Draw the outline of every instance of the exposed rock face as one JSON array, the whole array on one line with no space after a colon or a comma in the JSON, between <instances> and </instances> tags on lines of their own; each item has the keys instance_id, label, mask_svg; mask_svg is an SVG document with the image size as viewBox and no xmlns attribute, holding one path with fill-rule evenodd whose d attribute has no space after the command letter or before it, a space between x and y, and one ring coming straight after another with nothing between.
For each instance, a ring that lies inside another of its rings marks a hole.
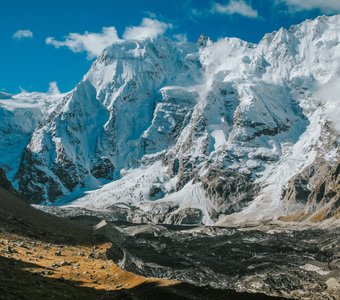
<instances>
[{"instance_id":1,"label":"exposed rock face","mask_svg":"<svg viewBox=\"0 0 340 300\"><path fill-rule=\"evenodd\" d=\"M240 211L245 206L254 199L257 193L257 188L251 177L252 176L240 174L231 170L211 169L201 179L203 188L206 192L207 196L211 199L214 205L220 209L219 213L228 214Z\"/></svg>"},{"instance_id":2,"label":"exposed rock face","mask_svg":"<svg viewBox=\"0 0 340 300\"><path fill-rule=\"evenodd\" d=\"M202 224L203 216L203 212L199 209L191 208L187 208L185 209L180 210L175 214L170 214L168 215L168 219L166 223L171 224Z\"/></svg>"},{"instance_id":3,"label":"exposed rock face","mask_svg":"<svg viewBox=\"0 0 340 300\"><path fill-rule=\"evenodd\" d=\"M113 178L114 171L114 167L111 162L109 158L105 157L99 157L101 158L97 158L95 162L94 162L91 170L90 171L92 175L96 178L101 178L109 180Z\"/></svg>"},{"instance_id":4,"label":"exposed rock face","mask_svg":"<svg viewBox=\"0 0 340 300\"><path fill-rule=\"evenodd\" d=\"M283 197L283 201L287 203L288 208L298 205L301 207L301 213L295 215L295 219L306 219L317 222L329 218L336 216L339 217L340 211L340 162L339 160L331 167L328 162L321 158L306 168L300 173L292 178L289 182L288 188L284 192Z\"/></svg>"}]
</instances>

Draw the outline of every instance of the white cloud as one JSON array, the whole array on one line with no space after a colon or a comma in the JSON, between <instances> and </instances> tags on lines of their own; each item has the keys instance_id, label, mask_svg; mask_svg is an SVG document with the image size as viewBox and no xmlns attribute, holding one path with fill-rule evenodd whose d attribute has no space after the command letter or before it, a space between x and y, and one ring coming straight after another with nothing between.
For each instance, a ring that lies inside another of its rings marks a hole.
<instances>
[{"instance_id":1,"label":"white cloud","mask_svg":"<svg viewBox=\"0 0 340 300\"><path fill-rule=\"evenodd\" d=\"M52 81L54 82L50 82L49 85L48 93L51 94L60 94L60 92L56 81Z\"/></svg>"},{"instance_id":2,"label":"white cloud","mask_svg":"<svg viewBox=\"0 0 340 300\"><path fill-rule=\"evenodd\" d=\"M71 33L67 36L66 36L64 41L59 41L52 37L46 37L46 44L52 45L57 48L64 47L68 47L71 51L76 52L81 52L86 51L89 59L95 58L101 54L104 49L115 41L119 39L115 27L103 27L102 32L98 33L91 33L86 31L84 34L75 33Z\"/></svg>"},{"instance_id":3,"label":"white cloud","mask_svg":"<svg viewBox=\"0 0 340 300\"><path fill-rule=\"evenodd\" d=\"M238 14L246 17L255 18L258 16L258 12L253 7L242 0L236 1L238 0L232 0L227 4L214 3L212 8L211 11L213 13L225 14L229 15Z\"/></svg>"},{"instance_id":4,"label":"white cloud","mask_svg":"<svg viewBox=\"0 0 340 300\"><path fill-rule=\"evenodd\" d=\"M340 121L339 117L340 113L340 99L338 95L340 94L340 77L337 77L330 82L323 86L318 90L316 94L317 98L321 103L324 107L323 111L327 119L332 122L336 130L340 133Z\"/></svg>"},{"instance_id":5,"label":"white cloud","mask_svg":"<svg viewBox=\"0 0 340 300\"><path fill-rule=\"evenodd\" d=\"M19 85L19 89L21 93L27 93L28 91L22 87L20 86Z\"/></svg>"},{"instance_id":6,"label":"white cloud","mask_svg":"<svg viewBox=\"0 0 340 300\"><path fill-rule=\"evenodd\" d=\"M149 11L145 11L145 13L148 17L152 19L156 19L157 17L156 13Z\"/></svg>"},{"instance_id":7,"label":"white cloud","mask_svg":"<svg viewBox=\"0 0 340 300\"><path fill-rule=\"evenodd\" d=\"M192 16L199 17L200 17L205 14L205 10L200 10L193 8L192 10L191 8L191 12L190 10Z\"/></svg>"},{"instance_id":8,"label":"white cloud","mask_svg":"<svg viewBox=\"0 0 340 300\"><path fill-rule=\"evenodd\" d=\"M328 13L336 12L340 12L340 0L276 0L276 2L280 3L284 3L290 7L293 11L306 10L314 9L318 9L323 12Z\"/></svg>"},{"instance_id":9,"label":"white cloud","mask_svg":"<svg viewBox=\"0 0 340 300\"><path fill-rule=\"evenodd\" d=\"M46 44L52 45L57 48L66 47L75 52L87 52L88 59L92 59L98 57L102 53L103 49L110 45L115 41L119 40L119 38L115 27L104 27L100 33L92 33L87 31L83 34L75 33L70 33L62 40L57 40L53 37L46 37ZM139 26L135 26L127 27L123 35L124 39L136 39L138 40L148 38L154 38L164 33L168 29L172 27L172 25L150 18L144 18Z\"/></svg>"},{"instance_id":10,"label":"white cloud","mask_svg":"<svg viewBox=\"0 0 340 300\"><path fill-rule=\"evenodd\" d=\"M26 38L33 38L33 32L30 30L26 29L24 30L20 30L16 31L13 35L13 38L21 40L21 39Z\"/></svg>"},{"instance_id":11,"label":"white cloud","mask_svg":"<svg viewBox=\"0 0 340 300\"><path fill-rule=\"evenodd\" d=\"M171 28L171 24L169 24L153 19L148 18L144 18L139 26L135 26L127 27L125 30L123 37L124 39L131 40L136 39L134 40L139 40L147 38L154 38L164 33L167 29Z\"/></svg>"},{"instance_id":12,"label":"white cloud","mask_svg":"<svg viewBox=\"0 0 340 300\"><path fill-rule=\"evenodd\" d=\"M173 37L176 41L181 42L187 42L188 40L187 35L185 34L176 34L174 35L173 36Z\"/></svg>"}]
</instances>

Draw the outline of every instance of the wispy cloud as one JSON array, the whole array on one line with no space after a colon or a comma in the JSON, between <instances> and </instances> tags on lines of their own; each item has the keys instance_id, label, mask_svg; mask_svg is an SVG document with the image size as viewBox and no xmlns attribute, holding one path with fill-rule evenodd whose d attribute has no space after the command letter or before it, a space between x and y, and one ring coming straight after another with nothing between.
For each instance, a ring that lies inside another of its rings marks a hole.
<instances>
[{"instance_id":1,"label":"wispy cloud","mask_svg":"<svg viewBox=\"0 0 340 300\"><path fill-rule=\"evenodd\" d=\"M241 15L245 17L254 18L258 17L258 13L256 9L255 9L244 1L242 0L236 1L238 0L232 0L228 3L224 4L222 4L215 2L214 3L211 9L211 12L214 13L230 15L236 14Z\"/></svg>"},{"instance_id":2,"label":"wispy cloud","mask_svg":"<svg viewBox=\"0 0 340 300\"><path fill-rule=\"evenodd\" d=\"M13 38L16 39L20 40L26 38L33 38L33 33L32 31L28 29L23 29L25 30L18 30L13 34Z\"/></svg>"},{"instance_id":3,"label":"wispy cloud","mask_svg":"<svg viewBox=\"0 0 340 300\"><path fill-rule=\"evenodd\" d=\"M19 85L19 89L21 93L27 93L28 91L22 87L20 86Z\"/></svg>"},{"instance_id":4,"label":"wispy cloud","mask_svg":"<svg viewBox=\"0 0 340 300\"><path fill-rule=\"evenodd\" d=\"M187 35L182 33L178 34L174 34L173 37L176 41L181 42L187 42L188 40Z\"/></svg>"},{"instance_id":5,"label":"wispy cloud","mask_svg":"<svg viewBox=\"0 0 340 300\"><path fill-rule=\"evenodd\" d=\"M325 13L329 13L340 12L340 0L276 0L276 3L280 4L281 3L285 3L291 10L291 12L295 12L305 10L319 9L321 11Z\"/></svg>"},{"instance_id":6,"label":"wispy cloud","mask_svg":"<svg viewBox=\"0 0 340 300\"><path fill-rule=\"evenodd\" d=\"M338 95L340 94L340 75L328 83L324 85L317 91L316 96L319 101L323 106L323 112L326 117L326 119L333 123L336 130L340 133L340 123L339 119L340 111L339 99Z\"/></svg>"},{"instance_id":7,"label":"wispy cloud","mask_svg":"<svg viewBox=\"0 0 340 300\"><path fill-rule=\"evenodd\" d=\"M49 83L49 87L48 92L50 94L60 94L60 92L56 81L53 81Z\"/></svg>"},{"instance_id":8,"label":"wispy cloud","mask_svg":"<svg viewBox=\"0 0 340 300\"><path fill-rule=\"evenodd\" d=\"M106 47L110 45L115 41L120 40L115 27L103 27L101 33L96 33L86 32L82 34L78 33L70 33L62 40L58 40L53 37L46 37L46 44L51 45L57 48L66 47L75 52L87 52L88 59L92 59L98 57ZM133 39L139 40L147 38L154 38L164 33L168 29L172 27L172 25L150 18L144 18L139 26L131 26L126 28L124 33L123 38L128 40Z\"/></svg>"},{"instance_id":9,"label":"wispy cloud","mask_svg":"<svg viewBox=\"0 0 340 300\"><path fill-rule=\"evenodd\" d=\"M95 58L101 54L104 49L115 41L119 39L115 27L103 27L101 33L91 33L86 31L84 34L74 33L70 33L63 41L59 41L52 37L46 37L46 44L52 45L57 48L64 47L70 48L69 49L74 52L86 52L89 59Z\"/></svg>"},{"instance_id":10,"label":"wispy cloud","mask_svg":"<svg viewBox=\"0 0 340 300\"><path fill-rule=\"evenodd\" d=\"M139 26L134 26L128 27L126 28L124 33L123 38L129 40L134 39L138 40L148 38L154 38L164 33L168 29L172 27L172 25L167 23L162 22L155 19L145 18L144 18Z\"/></svg>"}]
</instances>

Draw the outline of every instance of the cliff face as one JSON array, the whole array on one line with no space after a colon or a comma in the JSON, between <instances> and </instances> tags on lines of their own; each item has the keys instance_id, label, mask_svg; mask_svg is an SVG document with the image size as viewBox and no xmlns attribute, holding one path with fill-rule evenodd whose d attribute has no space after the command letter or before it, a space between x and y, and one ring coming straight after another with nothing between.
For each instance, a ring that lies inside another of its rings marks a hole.
<instances>
[{"instance_id":1,"label":"cliff face","mask_svg":"<svg viewBox=\"0 0 340 300\"><path fill-rule=\"evenodd\" d=\"M290 180L287 188L283 194L283 200L286 204L288 209L295 211L300 208L300 212L281 218L284 220L308 220L318 222L335 216L339 218L340 214L340 163L339 159L332 167L324 159L316 160L316 161Z\"/></svg>"}]
</instances>

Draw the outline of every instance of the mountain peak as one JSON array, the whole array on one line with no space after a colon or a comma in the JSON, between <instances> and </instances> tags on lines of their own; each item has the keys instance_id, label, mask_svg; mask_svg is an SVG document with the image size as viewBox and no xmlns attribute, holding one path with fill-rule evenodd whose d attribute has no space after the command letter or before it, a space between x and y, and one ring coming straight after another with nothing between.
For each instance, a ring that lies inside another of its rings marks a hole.
<instances>
[{"instance_id":1,"label":"mountain peak","mask_svg":"<svg viewBox=\"0 0 340 300\"><path fill-rule=\"evenodd\" d=\"M334 147L339 136L334 129L324 132L334 119L324 107L331 107L328 100L323 100L321 107L316 88L333 80L338 68L339 38L339 17L324 17L266 35L257 45L234 38L225 38L214 43L203 34L197 43L177 43L164 37L139 41L118 41L106 48L102 56L97 59L76 89L62 97L56 109L39 115L44 120L27 137L24 153L12 160L20 164L11 166L11 180L15 176L14 185L30 202L63 203L80 198L72 204L88 208L107 209L120 215L129 221L148 221L171 223L186 222L212 224L221 216L238 213L241 219L253 216L279 216L294 206L291 201L284 202L284 191L301 171L313 163L320 164L319 157L334 157L326 162L332 164L337 156ZM9 109L3 108L4 113L10 115Z\"/></svg>"},{"instance_id":2,"label":"mountain peak","mask_svg":"<svg viewBox=\"0 0 340 300\"><path fill-rule=\"evenodd\" d=\"M204 34L201 34L197 41L198 46L201 47L205 47L211 45L212 43L211 38Z\"/></svg>"}]
</instances>

